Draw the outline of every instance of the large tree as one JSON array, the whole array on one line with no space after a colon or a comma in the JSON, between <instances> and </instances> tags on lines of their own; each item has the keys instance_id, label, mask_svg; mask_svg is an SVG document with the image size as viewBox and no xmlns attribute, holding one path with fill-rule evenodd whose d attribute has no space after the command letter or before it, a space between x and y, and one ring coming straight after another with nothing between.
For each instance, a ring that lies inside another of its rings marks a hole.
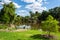
<instances>
[{"instance_id":1,"label":"large tree","mask_svg":"<svg viewBox=\"0 0 60 40\"><path fill-rule=\"evenodd\" d=\"M15 7L13 3L12 2L8 4L4 4L2 10L1 8L0 17L0 21L3 23L13 23L13 21L15 17Z\"/></svg>"}]
</instances>

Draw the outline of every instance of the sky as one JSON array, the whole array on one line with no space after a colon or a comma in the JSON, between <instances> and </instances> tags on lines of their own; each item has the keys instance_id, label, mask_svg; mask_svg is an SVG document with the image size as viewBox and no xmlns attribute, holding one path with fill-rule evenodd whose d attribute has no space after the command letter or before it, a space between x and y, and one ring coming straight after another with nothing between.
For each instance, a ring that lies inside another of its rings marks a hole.
<instances>
[{"instance_id":1,"label":"sky","mask_svg":"<svg viewBox=\"0 0 60 40\"><path fill-rule=\"evenodd\" d=\"M2 6L4 3L9 4L10 2L14 2L13 3L17 9L16 10L16 14L20 15L21 16L25 16L29 15L29 11L31 11L36 12L34 11L42 12L44 10L48 10L52 8L60 6L60 0L0 0L1 1L0 4L0 9L4 8Z\"/></svg>"}]
</instances>

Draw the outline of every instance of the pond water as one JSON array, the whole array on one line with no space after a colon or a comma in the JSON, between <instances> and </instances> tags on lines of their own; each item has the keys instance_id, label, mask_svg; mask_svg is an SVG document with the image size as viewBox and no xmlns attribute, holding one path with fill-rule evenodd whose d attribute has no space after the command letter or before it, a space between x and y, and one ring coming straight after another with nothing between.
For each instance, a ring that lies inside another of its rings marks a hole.
<instances>
[{"instance_id":1,"label":"pond water","mask_svg":"<svg viewBox=\"0 0 60 40\"><path fill-rule=\"evenodd\" d=\"M16 26L17 29L40 29L40 25L38 24L33 24L27 25L26 24L22 25Z\"/></svg>"},{"instance_id":2,"label":"pond water","mask_svg":"<svg viewBox=\"0 0 60 40\"><path fill-rule=\"evenodd\" d=\"M29 25L19 25L21 26L16 26L17 29L31 29L31 26Z\"/></svg>"}]
</instances>

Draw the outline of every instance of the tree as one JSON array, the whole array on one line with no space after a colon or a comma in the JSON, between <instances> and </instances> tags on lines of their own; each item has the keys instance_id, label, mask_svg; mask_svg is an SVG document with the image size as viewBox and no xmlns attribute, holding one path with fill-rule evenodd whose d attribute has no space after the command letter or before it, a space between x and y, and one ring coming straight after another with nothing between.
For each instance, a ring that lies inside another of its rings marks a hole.
<instances>
[{"instance_id":1,"label":"tree","mask_svg":"<svg viewBox=\"0 0 60 40\"><path fill-rule=\"evenodd\" d=\"M0 21L3 23L7 23L12 24L14 20L15 16L15 7L13 3L12 2L8 4L4 4L2 10L1 8L0 17Z\"/></svg>"},{"instance_id":2,"label":"tree","mask_svg":"<svg viewBox=\"0 0 60 40\"><path fill-rule=\"evenodd\" d=\"M47 31L50 36L50 32L57 32L58 30L58 24L59 22L50 15L49 15L45 21L42 21L42 29L43 31Z\"/></svg>"},{"instance_id":3,"label":"tree","mask_svg":"<svg viewBox=\"0 0 60 40\"><path fill-rule=\"evenodd\" d=\"M16 25L20 25L21 23L21 19L20 15L17 15L14 21L15 26Z\"/></svg>"},{"instance_id":4,"label":"tree","mask_svg":"<svg viewBox=\"0 0 60 40\"><path fill-rule=\"evenodd\" d=\"M52 9L49 9L50 15L51 15L56 19L60 21L60 7L56 7Z\"/></svg>"},{"instance_id":5,"label":"tree","mask_svg":"<svg viewBox=\"0 0 60 40\"><path fill-rule=\"evenodd\" d=\"M47 11L43 11L41 15L41 16L38 17L41 21L46 20L47 16L48 18L49 12Z\"/></svg>"},{"instance_id":6,"label":"tree","mask_svg":"<svg viewBox=\"0 0 60 40\"><path fill-rule=\"evenodd\" d=\"M29 23L29 19L30 17L29 16L25 16L24 18L24 22L28 24Z\"/></svg>"}]
</instances>

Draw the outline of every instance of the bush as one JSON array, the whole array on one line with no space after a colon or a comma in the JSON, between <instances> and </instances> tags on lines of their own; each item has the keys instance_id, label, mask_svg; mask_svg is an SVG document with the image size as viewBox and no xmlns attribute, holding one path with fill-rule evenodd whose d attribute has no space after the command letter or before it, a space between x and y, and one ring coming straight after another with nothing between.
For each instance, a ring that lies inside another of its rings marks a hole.
<instances>
[{"instance_id":1,"label":"bush","mask_svg":"<svg viewBox=\"0 0 60 40\"><path fill-rule=\"evenodd\" d=\"M6 25L0 24L0 29L5 29L9 26Z\"/></svg>"}]
</instances>

